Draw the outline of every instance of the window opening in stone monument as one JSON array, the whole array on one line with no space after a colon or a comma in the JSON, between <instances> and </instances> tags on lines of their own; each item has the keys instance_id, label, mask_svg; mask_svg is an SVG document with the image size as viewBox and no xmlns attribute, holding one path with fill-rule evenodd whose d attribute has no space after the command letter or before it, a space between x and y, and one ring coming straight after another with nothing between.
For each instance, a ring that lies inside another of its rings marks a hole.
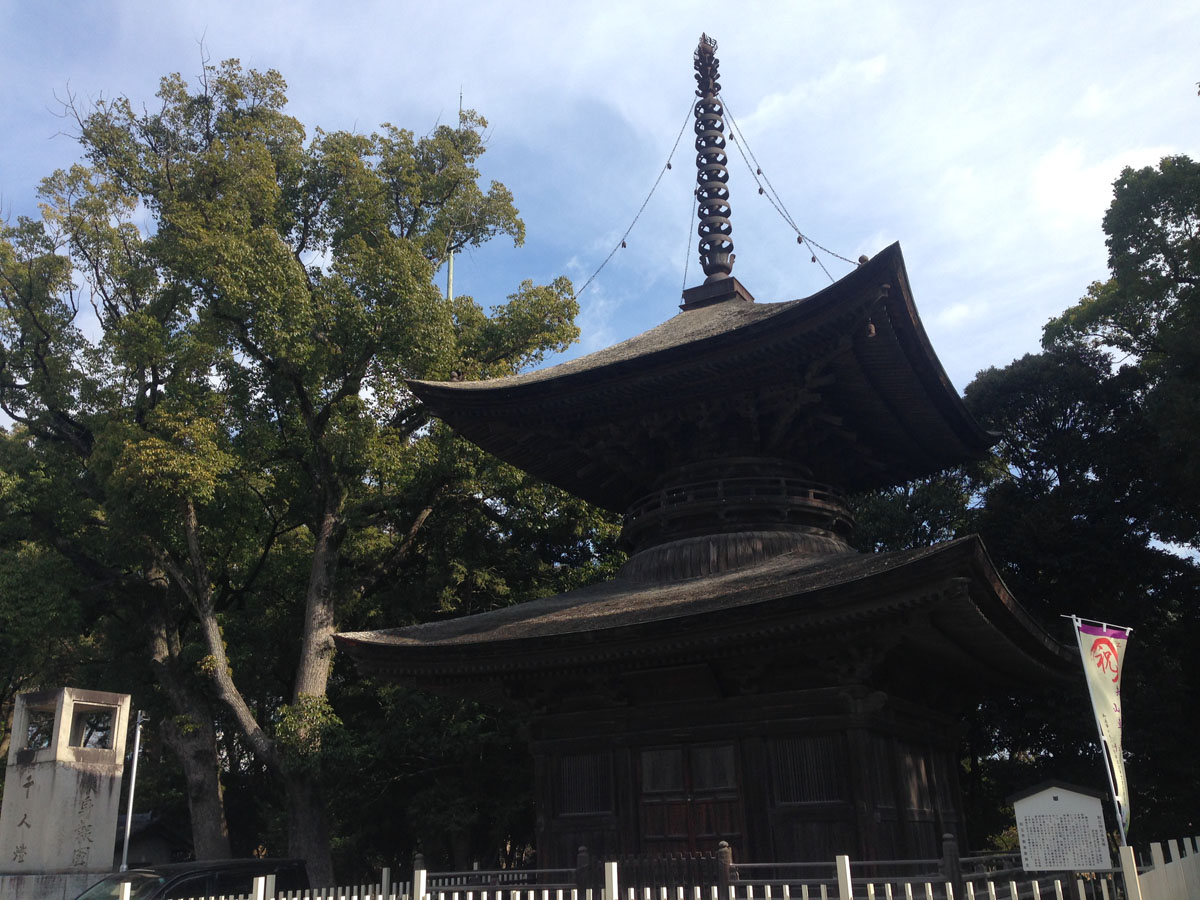
<instances>
[{"instance_id":1,"label":"window opening in stone monument","mask_svg":"<svg viewBox=\"0 0 1200 900\"><path fill-rule=\"evenodd\" d=\"M48 708L28 708L26 714L26 733L25 750L40 750L50 747L53 739L55 716L54 707Z\"/></svg>"},{"instance_id":2,"label":"window opening in stone monument","mask_svg":"<svg viewBox=\"0 0 1200 900\"><path fill-rule=\"evenodd\" d=\"M114 710L110 708L82 707L76 706L72 720L69 742L69 746L92 749L112 749L112 733L114 717Z\"/></svg>"}]
</instances>

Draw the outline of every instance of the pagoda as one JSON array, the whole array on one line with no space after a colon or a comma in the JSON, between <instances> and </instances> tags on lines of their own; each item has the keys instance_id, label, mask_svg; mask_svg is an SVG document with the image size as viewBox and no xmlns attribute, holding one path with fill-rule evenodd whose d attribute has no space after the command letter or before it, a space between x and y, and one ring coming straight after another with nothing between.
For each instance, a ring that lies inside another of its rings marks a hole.
<instances>
[{"instance_id":1,"label":"pagoda","mask_svg":"<svg viewBox=\"0 0 1200 900\"><path fill-rule=\"evenodd\" d=\"M684 292L681 311L667 322L616 346L550 368L482 382L410 382L415 395L459 433L507 462L623 517L627 561L613 580L490 612L410 627L336 636L361 669L430 691L524 709L532 722L540 864L571 867L582 844L597 858L710 850L726 840L746 862L937 857L943 833L964 838L958 768L962 712L986 693L1063 677L1072 656L1014 601L977 536L906 552L856 553L846 494L904 482L986 454L994 438L973 420L941 367L918 318L900 249L895 243L819 293L790 302L760 303L731 275L734 259L716 43L703 36L695 54L700 259L707 280Z\"/></svg>"}]
</instances>

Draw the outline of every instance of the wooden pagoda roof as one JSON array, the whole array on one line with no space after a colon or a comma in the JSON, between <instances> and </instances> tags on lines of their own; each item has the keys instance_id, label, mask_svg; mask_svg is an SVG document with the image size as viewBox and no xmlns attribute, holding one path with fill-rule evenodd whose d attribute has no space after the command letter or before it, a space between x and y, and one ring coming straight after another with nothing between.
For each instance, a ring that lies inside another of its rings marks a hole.
<instances>
[{"instance_id":1,"label":"wooden pagoda roof","mask_svg":"<svg viewBox=\"0 0 1200 900\"><path fill-rule=\"evenodd\" d=\"M657 486L665 473L682 465L729 457L770 457L800 462L814 479L851 491L899 483L984 454L994 439L971 418L935 355L914 306L899 244L892 245L834 284L808 298L780 303L748 303L743 292L725 301L686 309L665 323L615 346L556 366L511 377L478 382L410 382L414 393L459 433L508 462L601 507L620 512Z\"/></svg>"},{"instance_id":2,"label":"wooden pagoda roof","mask_svg":"<svg viewBox=\"0 0 1200 900\"><path fill-rule=\"evenodd\" d=\"M670 582L640 583L626 577L476 615L387 630L337 634L334 640L365 671L429 689L501 702L505 680L552 682L555 673L667 667L733 655L761 656L764 647L773 646L790 656L815 659L823 652L852 653L873 647L889 659L879 669L893 688L897 680L920 678L978 683L1035 683L1068 672L1073 659L1068 649L1038 626L1009 594L979 539L972 536L933 547L899 552L818 557L794 552L725 573Z\"/></svg>"}]
</instances>

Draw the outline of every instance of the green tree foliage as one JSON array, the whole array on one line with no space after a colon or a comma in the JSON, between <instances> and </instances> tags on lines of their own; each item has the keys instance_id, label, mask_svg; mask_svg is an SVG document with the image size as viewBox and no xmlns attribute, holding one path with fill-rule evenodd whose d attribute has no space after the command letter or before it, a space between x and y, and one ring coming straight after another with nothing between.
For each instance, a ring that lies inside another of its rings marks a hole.
<instances>
[{"instance_id":1,"label":"green tree foliage","mask_svg":"<svg viewBox=\"0 0 1200 900\"><path fill-rule=\"evenodd\" d=\"M472 111L422 137L389 125L370 135L316 132L311 140L286 110L285 84L278 73L247 71L230 61L206 68L195 89L175 75L162 80L157 111L140 113L127 98L100 101L90 111L73 108L85 162L44 180L42 219L4 228L0 250L0 406L17 425L7 442L22 449L38 499L18 520L49 565L65 566L64 603L88 594L137 629L164 708L163 735L184 768L198 854L228 853L221 781L260 772L287 797L288 852L307 857L315 883L332 880L324 784L344 730L336 690L350 675L335 677L332 635L336 628L391 624L518 601L584 576L611 547L612 525L575 501L531 483L432 423L404 380L510 375L574 341L576 306L570 282L524 283L489 315L468 297L444 298L432 284L434 270L450 252L503 235L521 243L524 229L505 187L478 184L485 121Z\"/></svg>"},{"instance_id":2,"label":"green tree foliage","mask_svg":"<svg viewBox=\"0 0 1200 900\"><path fill-rule=\"evenodd\" d=\"M982 506L975 523L998 559L1005 561L1009 586L1048 623L1070 612L1134 627L1123 688L1134 828L1149 838L1188 830L1200 799L1188 772L1199 730L1177 711L1187 708L1200 683L1190 646L1200 634L1200 575L1195 560L1200 510L1200 439L1198 342L1200 338L1200 167L1185 157L1171 157L1153 169L1125 170L1114 186L1114 200L1103 222L1109 246L1110 281L1092 285L1083 299L1045 327L1043 352L980 374L967 391L967 402L986 425L1004 435L997 449L1002 465L978 485ZM1003 760L1013 770L998 780L1030 779L1040 773L1078 771L1091 783L1103 778L1083 689L1079 685L1070 692L1048 691L1023 706L1000 703L985 711L1002 746L1038 749L1038 754Z\"/></svg>"},{"instance_id":3,"label":"green tree foliage","mask_svg":"<svg viewBox=\"0 0 1200 900\"><path fill-rule=\"evenodd\" d=\"M49 488L50 476L29 453L27 444L0 437L0 622L0 753L7 754L14 694L48 683L59 682L90 654L87 640L79 638L85 616L77 590L78 580L69 564L51 548L32 539L25 525L32 510L36 509Z\"/></svg>"},{"instance_id":4,"label":"green tree foliage","mask_svg":"<svg viewBox=\"0 0 1200 900\"><path fill-rule=\"evenodd\" d=\"M1200 548L1200 431L1195 426L1200 414L1200 164L1182 156L1164 158L1158 168L1126 169L1114 186L1114 200L1105 218L1111 280L1092 285L1085 297L1046 327L1044 343L1048 350L1093 347L1107 354L1114 367L1131 369L1144 381L1136 398L1141 407L1136 449L1127 458L1130 498L1148 525L1163 541Z\"/></svg>"},{"instance_id":5,"label":"green tree foliage","mask_svg":"<svg viewBox=\"0 0 1200 900\"><path fill-rule=\"evenodd\" d=\"M851 511L856 521L854 541L857 548L865 552L876 552L911 549L931 545L957 537L967 532L971 506L971 488L966 469L957 468L942 472L928 478L865 493L851 498Z\"/></svg>"},{"instance_id":6,"label":"green tree foliage","mask_svg":"<svg viewBox=\"0 0 1200 900\"><path fill-rule=\"evenodd\" d=\"M1122 461L1139 440L1138 408L1129 391L1140 381L1132 371L1110 371L1101 355L1047 352L980 375L967 391L971 408L989 427L1009 435L996 448L1004 465L979 486L982 503L972 525L984 538L1015 595L1062 641L1073 640L1062 615L1075 614L1134 627L1123 683L1128 771L1134 797L1134 827L1149 836L1186 829L1198 798L1191 791L1171 788L1189 762L1194 730L1178 721L1177 713L1197 687L1180 640L1195 627L1194 599L1200 583L1195 565L1158 545L1126 488ZM1083 678L1075 682L1030 692L1017 703L1004 697L983 706L976 731L983 773L990 782L978 806L995 808L1006 794L1051 775L1102 786L1104 775Z\"/></svg>"}]
</instances>

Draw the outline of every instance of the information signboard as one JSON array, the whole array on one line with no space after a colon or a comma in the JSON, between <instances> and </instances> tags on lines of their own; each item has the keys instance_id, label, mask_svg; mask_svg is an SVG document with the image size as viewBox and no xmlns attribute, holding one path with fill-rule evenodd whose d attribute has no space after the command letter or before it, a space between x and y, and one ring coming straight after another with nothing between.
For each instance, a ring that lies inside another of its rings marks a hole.
<instances>
[{"instance_id":1,"label":"information signboard","mask_svg":"<svg viewBox=\"0 0 1200 900\"><path fill-rule=\"evenodd\" d=\"M1111 864L1102 808L1102 794L1051 782L1013 797L1023 868L1030 872L1053 871L1078 871L1110 868Z\"/></svg>"}]
</instances>

